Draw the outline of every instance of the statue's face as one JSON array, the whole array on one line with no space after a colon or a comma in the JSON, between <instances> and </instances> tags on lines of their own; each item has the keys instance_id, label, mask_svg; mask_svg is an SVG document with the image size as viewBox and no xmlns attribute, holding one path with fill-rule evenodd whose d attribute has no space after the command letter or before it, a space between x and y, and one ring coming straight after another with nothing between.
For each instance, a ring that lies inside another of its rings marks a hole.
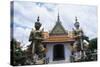
<instances>
[{"instance_id":1,"label":"statue's face","mask_svg":"<svg viewBox=\"0 0 100 67\"><path fill-rule=\"evenodd\" d=\"M74 27L78 28L76 29L79 29L79 25L78 25Z\"/></svg>"},{"instance_id":2,"label":"statue's face","mask_svg":"<svg viewBox=\"0 0 100 67\"><path fill-rule=\"evenodd\" d=\"M79 23L78 22L73 25L78 29L79 27Z\"/></svg>"},{"instance_id":3,"label":"statue's face","mask_svg":"<svg viewBox=\"0 0 100 67\"><path fill-rule=\"evenodd\" d=\"M41 26L42 25L38 22L36 22L35 25L36 30L39 30Z\"/></svg>"}]
</instances>

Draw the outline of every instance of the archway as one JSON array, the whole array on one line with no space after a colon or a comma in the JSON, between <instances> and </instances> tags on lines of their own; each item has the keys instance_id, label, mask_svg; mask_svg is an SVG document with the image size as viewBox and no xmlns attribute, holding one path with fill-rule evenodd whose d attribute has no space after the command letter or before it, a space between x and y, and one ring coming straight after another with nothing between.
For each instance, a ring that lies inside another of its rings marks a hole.
<instances>
[{"instance_id":1,"label":"archway","mask_svg":"<svg viewBox=\"0 0 100 67\"><path fill-rule=\"evenodd\" d=\"M55 61L60 60L64 60L65 59L64 52L64 45L62 44L58 44L54 46L53 51L53 60Z\"/></svg>"}]
</instances>

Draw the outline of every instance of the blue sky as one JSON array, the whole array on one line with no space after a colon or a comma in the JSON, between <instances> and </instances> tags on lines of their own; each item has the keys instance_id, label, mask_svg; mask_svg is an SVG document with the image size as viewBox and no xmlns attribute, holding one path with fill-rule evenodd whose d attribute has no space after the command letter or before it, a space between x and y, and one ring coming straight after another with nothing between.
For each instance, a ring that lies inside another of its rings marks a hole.
<instances>
[{"instance_id":1,"label":"blue sky","mask_svg":"<svg viewBox=\"0 0 100 67\"><path fill-rule=\"evenodd\" d=\"M80 21L80 25L83 30L85 34L85 35L89 36L90 39L96 37L97 37L98 24L97 21L97 8L96 6L80 5L65 4L45 3L34 2L28 1L30 2L26 1L28 2L22 1L15 1L14 4L14 19L13 23L14 27L14 38L26 45L30 44L29 43L28 40L31 29L34 28L34 24L37 18L37 16L40 16L40 21L42 24L42 29L43 27L45 31L51 31L56 22L57 18L58 11L59 11L60 19L62 24L66 30L71 31L74 26L75 20L75 16L79 17L78 18L79 23Z\"/></svg>"}]
</instances>

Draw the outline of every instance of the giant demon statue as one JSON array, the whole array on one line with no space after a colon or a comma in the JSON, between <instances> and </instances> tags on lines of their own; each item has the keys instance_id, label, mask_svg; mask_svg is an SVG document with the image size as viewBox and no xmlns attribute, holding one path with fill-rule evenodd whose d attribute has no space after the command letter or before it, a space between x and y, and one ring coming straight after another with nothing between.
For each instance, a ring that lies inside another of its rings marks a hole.
<instances>
[{"instance_id":1,"label":"giant demon statue","mask_svg":"<svg viewBox=\"0 0 100 67\"><path fill-rule=\"evenodd\" d=\"M44 48L42 43L43 39L43 34L42 36L43 30L44 29L40 30L41 25L42 25L39 21L39 16L37 19L37 22L35 22L35 30L32 29L31 33L30 34L29 40L31 43L31 53L33 58L36 54L38 57L38 59L43 59L44 55L44 52L45 48Z\"/></svg>"},{"instance_id":2,"label":"giant demon statue","mask_svg":"<svg viewBox=\"0 0 100 67\"><path fill-rule=\"evenodd\" d=\"M73 27L73 32L75 40L74 44L73 45L73 50L75 61L79 61L85 58L86 54L86 51L84 50L88 49L89 44L88 41L88 37L84 35L84 33L82 29L81 30L80 25L78 21L77 22L77 17L74 18L76 18L75 21L75 25L74 23L75 29Z\"/></svg>"}]
</instances>

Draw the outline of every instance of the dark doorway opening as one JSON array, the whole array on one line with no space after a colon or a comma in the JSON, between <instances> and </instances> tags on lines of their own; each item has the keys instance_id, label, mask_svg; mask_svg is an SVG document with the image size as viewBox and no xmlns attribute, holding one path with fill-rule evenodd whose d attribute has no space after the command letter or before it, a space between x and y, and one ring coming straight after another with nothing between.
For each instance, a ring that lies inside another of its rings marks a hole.
<instances>
[{"instance_id":1,"label":"dark doorway opening","mask_svg":"<svg viewBox=\"0 0 100 67\"><path fill-rule=\"evenodd\" d=\"M58 44L54 46L53 51L53 60L55 61L60 60L64 60L65 59L64 52L64 45L60 44Z\"/></svg>"}]
</instances>

